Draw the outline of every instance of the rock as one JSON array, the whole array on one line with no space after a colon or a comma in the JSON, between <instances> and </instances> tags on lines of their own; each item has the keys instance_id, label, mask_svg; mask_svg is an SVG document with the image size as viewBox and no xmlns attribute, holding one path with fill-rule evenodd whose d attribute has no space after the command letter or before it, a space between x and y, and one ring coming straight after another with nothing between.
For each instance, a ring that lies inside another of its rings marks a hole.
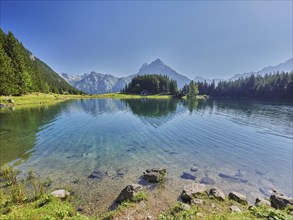
<instances>
[{"instance_id":1,"label":"rock","mask_svg":"<svg viewBox=\"0 0 293 220\"><path fill-rule=\"evenodd\" d=\"M193 184L185 185L181 194L181 196L182 200L186 201L190 201L197 196L197 195L202 194L206 192L206 186L203 184L195 183L191 183Z\"/></svg>"},{"instance_id":2,"label":"rock","mask_svg":"<svg viewBox=\"0 0 293 220\"><path fill-rule=\"evenodd\" d=\"M196 178L194 175L184 172L183 173L180 177L183 179L186 179L195 180Z\"/></svg>"},{"instance_id":3,"label":"rock","mask_svg":"<svg viewBox=\"0 0 293 220\"><path fill-rule=\"evenodd\" d=\"M13 105L14 101L13 99L7 99L8 104L9 103L12 103Z\"/></svg>"},{"instance_id":4,"label":"rock","mask_svg":"<svg viewBox=\"0 0 293 220\"><path fill-rule=\"evenodd\" d=\"M0 108L3 108L7 106L6 104L2 103L0 103Z\"/></svg>"},{"instance_id":5,"label":"rock","mask_svg":"<svg viewBox=\"0 0 293 220\"><path fill-rule=\"evenodd\" d=\"M203 204L203 200L195 198L195 199L192 200L192 203L196 205L200 205Z\"/></svg>"},{"instance_id":6,"label":"rock","mask_svg":"<svg viewBox=\"0 0 293 220\"><path fill-rule=\"evenodd\" d=\"M88 178L101 180L103 177L107 175L108 174L99 170L96 170L92 172L88 177Z\"/></svg>"},{"instance_id":7,"label":"rock","mask_svg":"<svg viewBox=\"0 0 293 220\"><path fill-rule=\"evenodd\" d=\"M141 192L142 186L138 184L132 184L127 186L120 192L120 193L116 200L117 203L122 203L123 201L132 199L140 190Z\"/></svg>"},{"instance_id":8,"label":"rock","mask_svg":"<svg viewBox=\"0 0 293 220\"><path fill-rule=\"evenodd\" d=\"M288 197L282 194L276 192L275 194L271 195L270 199L271 203L271 206L274 208L279 209L283 209L287 207L288 206L293 206L293 198Z\"/></svg>"},{"instance_id":9,"label":"rock","mask_svg":"<svg viewBox=\"0 0 293 220\"><path fill-rule=\"evenodd\" d=\"M206 177L205 177L201 179L200 182L201 183L208 185L212 185L216 183L215 182L212 178Z\"/></svg>"},{"instance_id":10,"label":"rock","mask_svg":"<svg viewBox=\"0 0 293 220\"><path fill-rule=\"evenodd\" d=\"M242 177L243 176L238 174L237 176L235 175L231 175L220 173L219 175L220 177L230 181L243 183L247 183L248 181L248 180Z\"/></svg>"},{"instance_id":11,"label":"rock","mask_svg":"<svg viewBox=\"0 0 293 220\"><path fill-rule=\"evenodd\" d=\"M183 209L186 210L190 210L190 206L188 204L182 203L181 204Z\"/></svg>"},{"instance_id":12,"label":"rock","mask_svg":"<svg viewBox=\"0 0 293 220\"><path fill-rule=\"evenodd\" d=\"M122 169L120 169L116 171L117 176L119 176L123 177L126 173L126 171Z\"/></svg>"},{"instance_id":13,"label":"rock","mask_svg":"<svg viewBox=\"0 0 293 220\"><path fill-rule=\"evenodd\" d=\"M239 207L235 206L231 206L229 207L232 212L241 212L242 211Z\"/></svg>"},{"instance_id":14,"label":"rock","mask_svg":"<svg viewBox=\"0 0 293 220\"><path fill-rule=\"evenodd\" d=\"M162 168L158 168L160 169L152 168L154 169L148 169L144 172L143 179L144 179L150 182L158 182L162 181L166 173L166 169Z\"/></svg>"},{"instance_id":15,"label":"rock","mask_svg":"<svg viewBox=\"0 0 293 220\"><path fill-rule=\"evenodd\" d=\"M203 218L205 216L201 213L197 212L196 215L197 216L201 218Z\"/></svg>"},{"instance_id":16,"label":"rock","mask_svg":"<svg viewBox=\"0 0 293 220\"><path fill-rule=\"evenodd\" d=\"M264 171L257 169L255 169L255 173L259 175L264 175L266 173Z\"/></svg>"},{"instance_id":17,"label":"rock","mask_svg":"<svg viewBox=\"0 0 293 220\"><path fill-rule=\"evenodd\" d=\"M271 205L270 201L267 200L261 197L257 197L255 203L256 206L265 205L271 206Z\"/></svg>"},{"instance_id":18,"label":"rock","mask_svg":"<svg viewBox=\"0 0 293 220\"><path fill-rule=\"evenodd\" d=\"M195 172L199 171L198 170L198 169L194 164L190 169L190 171Z\"/></svg>"},{"instance_id":19,"label":"rock","mask_svg":"<svg viewBox=\"0 0 293 220\"><path fill-rule=\"evenodd\" d=\"M237 192L230 192L228 196L229 199L232 200L236 201L241 204L245 205L248 204L247 200L245 196Z\"/></svg>"},{"instance_id":20,"label":"rock","mask_svg":"<svg viewBox=\"0 0 293 220\"><path fill-rule=\"evenodd\" d=\"M224 201L225 199L225 195L223 191L217 187L213 187L215 188L211 188L209 192L209 195L212 196L221 201Z\"/></svg>"},{"instance_id":21,"label":"rock","mask_svg":"<svg viewBox=\"0 0 293 220\"><path fill-rule=\"evenodd\" d=\"M61 198L65 198L69 195L71 194L67 191L63 189L59 189L61 190L56 190L50 193L55 197Z\"/></svg>"}]
</instances>

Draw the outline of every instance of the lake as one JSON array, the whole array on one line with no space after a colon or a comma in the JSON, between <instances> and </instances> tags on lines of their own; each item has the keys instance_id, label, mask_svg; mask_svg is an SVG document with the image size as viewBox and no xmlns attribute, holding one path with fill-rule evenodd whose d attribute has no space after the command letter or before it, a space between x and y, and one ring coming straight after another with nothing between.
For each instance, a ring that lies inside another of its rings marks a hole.
<instances>
[{"instance_id":1,"label":"lake","mask_svg":"<svg viewBox=\"0 0 293 220\"><path fill-rule=\"evenodd\" d=\"M178 198L184 185L193 182L184 172L189 174L198 182L207 177L213 180L215 185L220 187L227 193L232 190L245 194L252 203L256 196L269 196L271 187L287 195L292 197L292 153L292 142L293 104L253 101L213 100L201 101L193 100L189 101L172 99L163 100L139 99L116 100L112 99L84 99L72 101L50 106L41 106L30 108L1 109L0 148L0 165L7 163L14 164L24 173L30 169L35 170L38 175L43 178L49 178L53 181L50 188L71 188L80 199L80 206L90 203L97 209L107 209L125 186L132 183L142 183L150 192L154 186L146 183L140 178L146 169L156 167L165 167L168 172L165 182L160 192L172 203ZM194 164L198 168L197 173L189 170ZM93 172L99 175L95 178L90 178Z\"/></svg>"}]
</instances>

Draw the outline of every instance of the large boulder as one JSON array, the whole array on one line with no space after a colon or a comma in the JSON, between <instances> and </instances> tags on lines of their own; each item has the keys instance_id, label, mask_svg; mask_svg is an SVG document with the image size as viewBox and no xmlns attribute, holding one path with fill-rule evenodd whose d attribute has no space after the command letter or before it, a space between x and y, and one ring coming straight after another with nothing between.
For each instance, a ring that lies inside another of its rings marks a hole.
<instances>
[{"instance_id":1,"label":"large boulder","mask_svg":"<svg viewBox=\"0 0 293 220\"><path fill-rule=\"evenodd\" d=\"M120 193L116 200L117 203L121 203L126 200L131 200L137 193L141 191L142 187L141 185L137 184L132 184L127 186L126 186Z\"/></svg>"},{"instance_id":2,"label":"large boulder","mask_svg":"<svg viewBox=\"0 0 293 220\"><path fill-rule=\"evenodd\" d=\"M274 208L279 209L283 209L290 205L293 206L293 199L282 194L276 192L275 194L271 195L270 199L271 203L271 206Z\"/></svg>"},{"instance_id":3,"label":"large boulder","mask_svg":"<svg viewBox=\"0 0 293 220\"><path fill-rule=\"evenodd\" d=\"M209 192L209 195L216 198L217 199L221 201L224 201L225 199L225 195L223 191L217 187L213 187L215 188L211 188Z\"/></svg>"},{"instance_id":4,"label":"large boulder","mask_svg":"<svg viewBox=\"0 0 293 220\"><path fill-rule=\"evenodd\" d=\"M71 194L67 191L63 189L59 189L61 190L56 190L52 192L51 191L51 195L55 196L53 197L61 198L65 198L69 195Z\"/></svg>"},{"instance_id":5,"label":"large boulder","mask_svg":"<svg viewBox=\"0 0 293 220\"><path fill-rule=\"evenodd\" d=\"M191 183L193 184L185 185L181 194L181 196L182 200L190 202L190 201L198 195L201 194L206 193L206 186L204 184L196 183Z\"/></svg>"},{"instance_id":6,"label":"large boulder","mask_svg":"<svg viewBox=\"0 0 293 220\"><path fill-rule=\"evenodd\" d=\"M236 201L241 204L245 205L248 204L247 200L245 196L237 192L230 192L228 196L229 199L232 200Z\"/></svg>"},{"instance_id":7,"label":"large boulder","mask_svg":"<svg viewBox=\"0 0 293 220\"><path fill-rule=\"evenodd\" d=\"M143 179L144 179L150 182L158 182L162 181L166 173L166 169L162 168L156 169L158 168L154 168L152 169L148 169L144 172Z\"/></svg>"}]
</instances>

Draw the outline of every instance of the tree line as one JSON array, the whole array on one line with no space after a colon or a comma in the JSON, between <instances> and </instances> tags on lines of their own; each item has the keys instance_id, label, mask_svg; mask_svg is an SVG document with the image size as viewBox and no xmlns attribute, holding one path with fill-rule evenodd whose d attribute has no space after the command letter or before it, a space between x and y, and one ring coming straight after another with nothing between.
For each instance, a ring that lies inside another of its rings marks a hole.
<instances>
[{"instance_id":1,"label":"tree line","mask_svg":"<svg viewBox=\"0 0 293 220\"><path fill-rule=\"evenodd\" d=\"M170 94L175 95L178 91L177 81L171 79L167 76L166 75L154 74L148 74L146 75L138 75L132 78L131 82L127 85L125 87L121 92L125 93L142 94L148 95L149 94Z\"/></svg>"},{"instance_id":2,"label":"tree line","mask_svg":"<svg viewBox=\"0 0 293 220\"><path fill-rule=\"evenodd\" d=\"M199 91L199 94L205 94L217 97L236 97L259 98L286 99L293 98L293 72L291 71L290 73L286 72L277 72L273 74L267 74L263 76L257 75L252 74L251 76L233 81L220 81L217 86L214 81L209 84L206 81L197 83Z\"/></svg>"},{"instance_id":3,"label":"tree line","mask_svg":"<svg viewBox=\"0 0 293 220\"><path fill-rule=\"evenodd\" d=\"M26 49L15 37L12 32L8 32L6 35L1 28L0 30L0 95L21 95L26 94L32 92L39 92L48 93L50 92L62 94L63 93L78 94L83 92L76 89L71 86L62 78L48 66L43 62L37 58L33 56L31 52Z\"/></svg>"}]
</instances>

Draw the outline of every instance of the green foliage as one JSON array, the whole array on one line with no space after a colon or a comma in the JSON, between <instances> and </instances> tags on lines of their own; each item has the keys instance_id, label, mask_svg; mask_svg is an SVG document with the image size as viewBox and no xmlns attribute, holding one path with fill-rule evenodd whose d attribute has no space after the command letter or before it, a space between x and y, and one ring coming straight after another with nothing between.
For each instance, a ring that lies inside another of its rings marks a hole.
<instances>
[{"instance_id":1,"label":"green foliage","mask_svg":"<svg viewBox=\"0 0 293 220\"><path fill-rule=\"evenodd\" d=\"M226 81L220 82L216 87L214 81L211 85L206 82L198 82L200 94L204 94L221 97L237 97L260 98L290 99L293 99L293 73L292 70L289 74L284 72L280 73L279 72L272 74L266 74L265 76L257 75L256 76L252 74L250 77L243 78L233 81Z\"/></svg>"},{"instance_id":2,"label":"green foliage","mask_svg":"<svg viewBox=\"0 0 293 220\"><path fill-rule=\"evenodd\" d=\"M45 186L43 181L37 179L33 171L29 171L30 175L29 173L27 180L19 180L18 181L16 177L19 171L9 166L4 166L1 170L1 179L7 181L11 180L11 178L17 180L15 183L7 187L0 187L0 220L9 220L30 219L39 220L48 219L57 220L61 219L76 220L85 220L90 219L84 216L77 214L72 205L68 201L53 197L52 195L44 193L44 188ZM30 195L27 191L28 188L31 188L29 184L36 184L38 188L34 190L38 190L32 194L39 196L30 197ZM41 189L42 193L39 193Z\"/></svg>"},{"instance_id":3,"label":"green foliage","mask_svg":"<svg viewBox=\"0 0 293 220\"><path fill-rule=\"evenodd\" d=\"M185 209L183 204L181 203L179 203L174 206L175 207L170 208L167 212L164 212L160 213L159 218L161 220L180 220L195 219L196 217L197 209L195 208L189 209L187 210Z\"/></svg>"},{"instance_id":4,"label":"green foliage","mask_svg":"<svg viewBox=\"0 0 293 220\"><path fill-rule=\"evenodd\" d=\"M132 80L121 92L138 94L142 93L146 93L147 95L152 94L158 94L162 93L167 94L176 94L178 90L177 83L176 81L172 80L167 76L160 75L156 74L150 74L146 75L141 75L135 76Z\"/></svg>"},{"instance_id":5,"label":"green foliage","mask_svg":"<svg viewBox=\"0 0 293 220\"><path fill-rule=\"evenodd\" d=\"M7 35L0 28L0 95L21 95L26 94L32 92L40 92L47 93L51 92L58 93L65 93L76 94L82 93L71 86L61 77L49 67L44 63L40 60L34 57L14 36L10 31Z\"/></svg>"},{"instance_id":6,"label":"green foliage","mask_svg":"<svg viewBox=\"0 0 293 220\"><path fill-rule=\"evenodd\" d=\"M286 211L277 210L266 206L255 206L251 208L250 211L253 215L259 218L264 218L274 220L288 220L293 219L293 217L289 215Z\"/></svg>"},{"instance_id":7,"label":"green foliage","mask_svg":"<svg viewBox=\"0 0 293 220\"><path fill-rule=\"evenodd\" d=\"M189 85L188 93L187 96L190 97L196 97L198 94L199 93L197 85L193 82L195 81L191 81Z\"/></svg>"},{"instance_id":8,"label":"green foliage","mask_svg":"<svg viewBox=\"0 0 293 220\"><path fill-rule=\"evenodd\" d=\"M145 200L147 200L147 194L144 192L138 192L131 200L131 202L135 202L135 203Z\"/></svg>"}]
</instances>

